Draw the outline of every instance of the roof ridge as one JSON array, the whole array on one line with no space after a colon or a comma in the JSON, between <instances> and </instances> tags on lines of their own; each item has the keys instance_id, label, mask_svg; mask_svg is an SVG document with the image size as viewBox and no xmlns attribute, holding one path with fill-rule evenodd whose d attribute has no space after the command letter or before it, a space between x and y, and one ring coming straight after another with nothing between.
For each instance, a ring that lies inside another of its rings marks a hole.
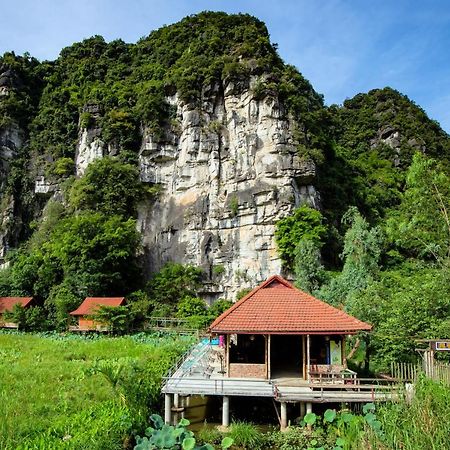
<instances>
[{"instance_id":1,"label":"roof ridge","mask_svg":"<svg viewBox=\"0 0 450 450\"><path fill-rule=\"evenodd\" d=\"M271 276L267 279L254 288L247 294L241 299L232 305L229 309L224 312L214 320L212 324L208 328L209 331L214 327L218 325L231 313L248 300L255 294L260 290L264 288L272 282L276 280L278 281L287 287L295 289L295 287L281 276L277 274Z\"/></svg>"}]
</instances>

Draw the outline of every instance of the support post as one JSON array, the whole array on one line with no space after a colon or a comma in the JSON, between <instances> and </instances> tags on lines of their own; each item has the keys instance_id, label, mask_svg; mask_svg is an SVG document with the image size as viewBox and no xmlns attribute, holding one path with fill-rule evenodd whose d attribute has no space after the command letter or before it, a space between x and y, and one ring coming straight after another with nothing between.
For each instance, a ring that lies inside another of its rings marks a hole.
<instances>
[{"instance_id":1,"label":"support post","mask_svg":"<svg viewBox=\"0 0 450 450\"><path fill-rule=\"evenodd\" d=\"M305 335L302 335L302 375L303 379L307 380L306 358L306 346L305 339L306 341Z\"/></svg>"},{"instance_id":2,"label":"support post","mask_svg":"<svg viewBox=\"0 0 450 450\"><path fill-rule=\"evenodd\" d=\"M307 414L312 413L312 404L311 402L307 402L306 405L306 412Z\"/></svg>"},{"instance_id":3,"label":"support post","mask_svg":"<svg viewBox=\"0 0 450 450\"><path fill-rule=\"evenodd\" d=\"M287 403L285 402L281 402L281 429L282 431L286 429L288 424L287 417Z\"/></svg>"},{"instance_id":4,"label":"support post","mask_svg":"<svg viewBox=\"0 0 450 450\"><path fill-rule=\"evenodd\" d=\"M223 396L222 418L222 427L225 428L229 427L229 397L227 396Z\"/></svg>"},{"instance_id":5,"label":"support post","mask_svg":"<svg viewBox=\"0 0 450 450\"><path fill-rule=\"evenodd\" d=\"M226 336L226 350L225 348L226 354L226 376L229 377L230 377L230 359L229 355L230 351L230 336L228 333Z\"/></svg>"},{"instance_id":6,"label":"support post","mask_svg":"<svg viewBox=\"0 0 450 450\"><path fill-rule=\"evenodd\" d=\"M180 406L182 409L181 414L181 418L184 419L185 417L185 409L186 397L184 396L183 395L180 399Z\"/></svg>"},{"instance_id":7,"label":"support post","mask_svg":"<svg viewBox=\"0 0 450 450\"><path fill-rule=\"evenodd\" d=\"M171 394L165 394L165 416L164 420L166 424L170 424L171 422Z\"/></svg>"},{"instance_id":8,"label":"support post","mask_svg":"<svg viewBox=\"0 0 450 450\"><path fill-rule=\"evenodd\" d=\"M341 349L341 358L344 368L347 368L347 364L346 347L346 336L344 335L342 336Z\"/></svg>"},{"instance_id":9,"label":"support post","mask_svg":"<svg viewBox=\"0 0 450 450\"><path fill-rule=\"evenodd\" d=\"M303 419L306 413L306 406L305 402L300 402L300 418L302 418Z\"/></svg>"},{"instance_id":10,"label":"support post","mask_svg":"<svg viewBox=\"0 0 450 450\"><path fill-rule=\"evenodd\" d=\"M310 381L310 336L308 333L307 338L307 380Z\"/></svg>"},{"instance_id":11,"label":"support post","mask_svg":"<svg viewBox=\"0 0 450 450\"><path fill-rule=\"evenodd\" d=\"M175 425L178 423L179 419L179 411L178 413L179 405L179 394L174 394L173 404L174 408L173 420L173 424Z\"/></svg>"},{"instance_id":12,"label":"support post","mask_svg":"<svg viewBox=\"0 0 450 450\"><path fill-rule=\"evenodd\" d=\"M267 337L267 378L270 379L271 379L271 341L271 336L270 333Z\"/></svg>"}]
</instances>

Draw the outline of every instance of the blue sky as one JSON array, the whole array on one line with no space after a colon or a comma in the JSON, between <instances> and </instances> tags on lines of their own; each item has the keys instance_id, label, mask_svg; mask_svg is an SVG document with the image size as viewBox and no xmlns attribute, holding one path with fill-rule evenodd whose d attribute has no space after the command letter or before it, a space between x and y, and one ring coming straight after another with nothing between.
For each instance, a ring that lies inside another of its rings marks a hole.
<instances>
[{"instance_id":1,"label":"blue sky","mask_svg":"<svg viewBox=\"0 0 450 450\"><path fill-rule=\"evenodd\" d=\"M1 7L0 24L0 54L11 49L20 54L27 52L40 59L55 59L62 48L82 39L98 34L109 40L121 38L127 42L134 42L160 26L172 23L187 15L206 10L220 10L230 12L245 12L256 16L266 23L273 42L278 43L279 52L285 61L296 66L312 83L316 90L324 95L327 104L340 103L356 94L378 87L390 86L404 93L425 109L430 117L439 121L446 132L450 131L450 0L245 0L241 1L203 0L70 0L20 0L16 2L0 0Z\"/></svg>"}]
</instances>

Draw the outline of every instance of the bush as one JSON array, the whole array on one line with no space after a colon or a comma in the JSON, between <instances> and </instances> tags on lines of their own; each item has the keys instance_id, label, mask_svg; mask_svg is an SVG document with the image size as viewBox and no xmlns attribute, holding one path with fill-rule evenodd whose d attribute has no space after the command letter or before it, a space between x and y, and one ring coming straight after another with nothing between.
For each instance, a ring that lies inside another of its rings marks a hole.
<instances>
[{"instance_id":1,"label":"bush","mask_svg":"<svg viewBox=\"0 0 450 450\"><path fill-rule=\"evenodd\" d=\"M184 298L178 303L177 307L177 311L176 316L182 318L188 318L194 316L205 316L207 313L207 306L204 300L200 298L188 296Z\"/></svg>"}]
</instances>

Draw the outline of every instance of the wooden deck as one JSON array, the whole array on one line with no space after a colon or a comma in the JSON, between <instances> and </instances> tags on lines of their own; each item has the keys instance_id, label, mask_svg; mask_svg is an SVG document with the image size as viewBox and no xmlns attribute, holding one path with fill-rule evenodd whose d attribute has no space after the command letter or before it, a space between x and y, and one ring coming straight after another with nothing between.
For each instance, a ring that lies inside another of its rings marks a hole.
<instances>
[{"instance_id":1,"label":"wooden deck","mask_svg":"<svg viewBox=\"0 0 450 450\"><path fill-rule=\"evenodd\" d=\"M182 358L172 372L164 380L162 390L163 394L177 394L182 396L197 395L219 396L266 397L282 402L309 402L313 403L366 402L386 401L395 399L398 395L397 384L386 380L357 378L345 379L334 378L329 380L315 379L310 381L290 376L283 376L269 380L265 379L229 378L224 375L223 364L218 356L218 348L201 342Z\"/></svg>"}]
</instances>

